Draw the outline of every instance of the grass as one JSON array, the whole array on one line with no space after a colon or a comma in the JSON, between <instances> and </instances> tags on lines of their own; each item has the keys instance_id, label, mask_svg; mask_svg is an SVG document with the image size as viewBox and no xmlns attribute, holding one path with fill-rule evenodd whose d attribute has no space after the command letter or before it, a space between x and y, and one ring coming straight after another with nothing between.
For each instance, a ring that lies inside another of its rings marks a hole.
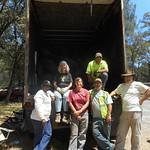
<instances>
[{"instance_id":1,"label":"grass","mask_svg":"<svg viewBox=\"0 0 150 150\"><path fill-rule=\"evenodd\" d=\"M0 125L4 122L7 116L12 116L14 110L15 111L20 111L22 108L22 103L20 102L11 102L7 104L3 101L0 101Z\"/></svg>"}]
</instances>

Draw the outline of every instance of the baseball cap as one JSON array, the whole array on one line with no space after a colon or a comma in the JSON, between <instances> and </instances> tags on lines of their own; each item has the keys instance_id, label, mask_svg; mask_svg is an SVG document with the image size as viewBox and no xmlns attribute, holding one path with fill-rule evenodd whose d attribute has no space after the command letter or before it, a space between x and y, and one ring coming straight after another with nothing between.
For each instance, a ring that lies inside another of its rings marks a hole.
<instances>
[{"instance_id":1,"label":"baseball cap","mask_svg":"<svg viewBox=\"0 0 150 150\"><path fill-rule=\"evenodd\" d=\"M51 86L51 82L49 80L45 80L42 82L42 86L49 86L50 87Z\"/></svg>"},{"instance_id":2,"label":"baseball cap","mask_svg":"<svg viewBox=\"0 0 150 150\"><path fill-rule=\"evenodd\" d=\"M96 78L94 81L94 82L98 82L102 83L102 80L100 78Z\"/></svg>"},{"instance_id":3,"label":"baseball cap","mask_svg":"<svg viewBox=\"0 0 150 150\"><path fill-rule=\"evenodd\" d=\"M99 52L95 54L95 58L100 57L102 58L102 54Z\"/></svg>"}]
</instances>

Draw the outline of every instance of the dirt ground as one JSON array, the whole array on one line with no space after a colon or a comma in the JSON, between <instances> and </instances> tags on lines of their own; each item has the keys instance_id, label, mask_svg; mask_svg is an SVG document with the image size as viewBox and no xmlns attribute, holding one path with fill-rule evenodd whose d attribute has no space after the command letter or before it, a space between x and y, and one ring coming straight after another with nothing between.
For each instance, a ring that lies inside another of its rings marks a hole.
<instances>
[{"instance_id":1,"label":"dirt ground","mask_svg":"<svg viewBox=\"0 0 150 150\"><path fill-rule=\"evenodd\" d=\"M26 133L20 133L19 131L15 131L15 133L11 133L10 137L7 141L6 146L4 144L2 149L2 147L0 147L0 150L32 150L32 146L33 136ZM142 130L141 146L141 150L150 150L150 127L149 129L150 123L150 101L145 101L143 105L143 113ZM49 147L48 150L67 150L67 147L69 139L68 132L64 131L63 133L59 134L57 133L55 137L54 136L52 142L53 146L51 149L49 145ZM129 132L127 136L125 147L125 150L130 150L130 131ZM88 148L87 150L89 150Z\"/></svg>"}]
</instances>

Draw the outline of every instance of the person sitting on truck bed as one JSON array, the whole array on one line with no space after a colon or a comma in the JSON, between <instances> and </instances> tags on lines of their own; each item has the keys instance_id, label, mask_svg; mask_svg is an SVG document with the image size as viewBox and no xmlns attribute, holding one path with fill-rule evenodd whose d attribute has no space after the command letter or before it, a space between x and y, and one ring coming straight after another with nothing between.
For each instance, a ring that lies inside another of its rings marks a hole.
<instances>
[{"instance_id":1,"label":"person sitting on truck bed","mask_svg":"<svg viewBox=\"0 0 150 150\"><path fill-rule=\"evenodd\" d=\"M70 87L71 89L72 83L73 81L72 76L69 71L70 71L69 65L68 65L66 61L65 62L64 60L60 62L58 68L58 73L55 77L54 82L54 86L55 90L54 93L56 98L55 103L56 116L55 121L56 123L60 123L61 121L61 115L62 105L63 107L63 115L62 122L68 124L68 108L67 99L69 91Z\"/></svg>"},{"instance_id":2,"label":"person sitting on truck bed","mask_svg":"<svg viewBox=\"0 0 150 150\"><path fill-rule=\"evenodd\" d=\"M98 145L98 149L108 150L112 150L114 149L114 145L111 143L110 142L111 123L111 119L112 105L113 102L111 97L107 91L102 90L102 81L100 78L96 78L94 82L94 89L90 90L90 102L91 106L93 127L92 126L93 136L95 140Z\"/></svg>"},{"instance_id":3,"label":"person sitting on truck bed","mask_svg":"<svg viewBox=\"0 0 150 150\"><path fill-rule=\"evenodd\" d=\"M31 118L33 126L34 132L34 150L45 150L47 146L50 141L52 134L52 129L50 120L51 108L51 102L54 98L54 93L49 90L51 85L50 81L46 80L42 82L41 89L35 94L34 99L34 108L31 114Z\"/></svg>"},{"instance_id":4,"label":"person sitting on truck bed","mask_svg":"<svg viewBox=\"0 0 150 150\"><path fill-rule=\"evenodd\" d=\"M101 78L102 82L102 87L104 90L108 79L108 65L106 61L104 60L102 60L102 54L99 52L98 51L95 55L95 59L89 62L87 67L86 72L88 79L88 83L89 81L90 86L93 86L94 80L97 78Z\"/></svg>"}]
</instances>

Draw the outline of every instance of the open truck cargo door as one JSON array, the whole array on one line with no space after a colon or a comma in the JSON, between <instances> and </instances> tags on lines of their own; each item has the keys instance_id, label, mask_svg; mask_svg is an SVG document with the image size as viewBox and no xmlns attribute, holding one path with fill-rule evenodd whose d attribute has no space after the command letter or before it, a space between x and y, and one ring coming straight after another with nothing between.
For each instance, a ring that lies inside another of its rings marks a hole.
<instances>
[{"instance_id":1,"label":"open truck cargo door","mask_svg":"<svg viewBox=\"0 0 150 150\"><path fill-rule=\"evenodd\" d=\"M114 89L118 84L121 80L120 74L125 70L126 63L125 58L124 36L123 15L123 4L122 0L60 0L27 0L27 16L26 39L25 64L25 78L24 103L29 103L28 94L34 95L37 90L40 86L40 83L45 79L52 81L57 71L57 67L60 60L66 60L70 66L73 78L77 76L82 77L86 88L88 88L87 78L85 73L88 62L91 60L97 51L100 51L107 62L109 66L109 79L107 83L106 90L110 91ZM52 115L52 123L54 128L57 127L54 122L54 117L55 113L53 110ZM27 116L32 109L26 107ZM116 134L116 129L112 130L112 135ZM119 108L114 108L116 112L121 106L116 106ZM115 119L119 119L119 116L115 116ZM29 119L29 116L25 117Z\"/></svg>"}]
</instances>

